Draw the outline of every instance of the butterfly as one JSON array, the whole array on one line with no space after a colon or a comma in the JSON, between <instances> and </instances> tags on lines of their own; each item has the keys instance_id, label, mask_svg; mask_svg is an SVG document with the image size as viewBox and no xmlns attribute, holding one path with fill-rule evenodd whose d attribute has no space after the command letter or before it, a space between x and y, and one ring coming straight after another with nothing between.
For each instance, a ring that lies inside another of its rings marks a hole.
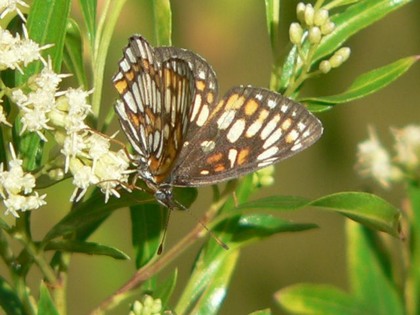
<instances>
[{"instance_id":1,"label":"butterfly","mask_svg":"<svg viewBox=\"0 0 420 315\"><path fill-rule=\"evenodd\" d=\"M262 88L247 86L232 87L219 101L216 74L211 67L202 57L188 50L172 47L152 47L144 37L135 35L129 39L129 43L123 52L123 57L119 62L119 69L113 78L113 82L121 98L114 106L122 128L136 154L137 177L144 181L159 203L171 209L186 209L173 198L173 187L197 186L214 184L250 173L285 159L309 147L319 139L323 131L322 123L302 105L275 92Z\"/></svg>"}]
</instances>

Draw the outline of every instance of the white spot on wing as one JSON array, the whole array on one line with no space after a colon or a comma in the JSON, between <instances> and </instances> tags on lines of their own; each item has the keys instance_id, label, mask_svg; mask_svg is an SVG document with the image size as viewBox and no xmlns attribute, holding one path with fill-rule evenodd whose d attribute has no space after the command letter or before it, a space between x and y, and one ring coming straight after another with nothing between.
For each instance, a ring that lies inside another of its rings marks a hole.
<instances>
[{"instance_id":1,"label":"white spot on wing","mask_svg":"<svg viewBox=\"0 0 420 315\"><path fill-rule=\"evenodd\" d=\"M275 100L269 99L267 103L267 104L270 109L274 109L272 108L276 107L277 103Z\"/></svg>"},{"instance_id":2,"label":"white spot on wing","mask_svg":"<svg viewBox=\"0 0 420 315\"><path fill-rule=\"evenodd\" d=\"M214 150L215 146L215 142L213 141L203 141L200 145L202 150L204 153L208 153Z\"/></svg>"},{"instance_id":3,"label":"white spot on wing","mask_svg":"<svg viewBox=\"0 0 420 315\"><path fill-rule=\"evenodd\" d=\"M270 135L264 143L263 145L263 149L266 149L270 147L275 143L279 141L282 135L282 130L280 129L278 129Z\"/></svg>"},{"instance_id":4,"label":"white spot on wing","mask_svg":"<svg viewBox=\"0 0 420 315\"><path fill-rule=\"evenodd\" d=\"M276 115L269 121L263 129L260 136L262 140L264 140L273 132L277 125L280 119L280 115Z\"/></svg>"},{"instance_id":5,"label":"white spot on wing","mask_svg":"<svg viewBox=\"0 0 420 315\"><path fill-rule=\"evenodd\" d=\"M223 130L228 128L234 119L236 114L236 110L228 110L221 115L217 122L218 126L219 129Z\"/></svg>"},{"instance_id":6,"label":"white spot on wing","mask_svg":"<svg viewBox=\"0 0 420 315\"><path fill-rule=\"evenodd\" d=\"M241 119L240 119L236 121L235 122L230 128L226 136L229 141L229 142L234 143L240 138L244 131L246 123L245 124L245 120Z\"/></svg>"},{"instance_id":7,"label":"white spot on wing","mask_svg":"<svg viewBox=\"0 0 420 315\"><path fill-rule=\"evenodd\" d=\"M278 153L279 150L278 147L274 146L264 151L259 155L257 156L257 160L265 160L271 157L277 153Z\"/></svg>"},{"instance_id":8,"label":"white spot on wing","mask_svg":"<svg viewBox=\"0 0 420 315\"><path fill-rule=\"evenodd\" d=\"M208 119L210 111L207 105L203 105L199 115L197 119L196 124L201 127L202 126L203 126L207 119Z\"/></svg>"},{"instance_id":9,"label":"white spot on wing","mask_svg":"<svg viewBox=\"0 0 420 315\"><path fill-rule=\"evenodd\" d=\"M193 111L191 115L191 121L194 121L196 116L197 115L200 108L201 107L202 99L200 94L197 94L195 98L195 100L193 106Z\"/></svg>"},{"instance_id":10,"label":"white spot on wing","mask_svg":"<svg viewBox=\"0 0 420 315\"><path fill-rule=\"evenodd\" d=\"M246 131L245 136L249 138L250 138L256 135L259 130L261 129L262 125L259 121L254 121L248 128Z\"/></svg>"},{"instance_id":11,"label":"white spot on wing","mask_svg":"<svg viewBox=\"0 0 420 315\"><path fill-rule=\"evenodd\" d=\"M230 166L232 169L235 165L236 159L238 152L236 149L230 149L228 154L228 158L230 162Z\"/></svg>"},{"instance_id":12,"label":"white spot on wing","mask_svg":"<svg viewBox=\"0 0 420 315\"><path fill-rule=\"evenodd\" d=\"M206 75L204 71L202 70L201 70L198 75L199 78L204 80L205 78L206 80Z\"/></svg>"},{"instance_id":13,"label":"white spot on wing","mask_svg":"<svg viewBox=\"0 0 420 315\"><path fill-rule=\"evenodd\" d=\"M282 105L280 110L282 111L280 112L286 113L288 109L288 105Z\"/></svg>"}]
</instances>

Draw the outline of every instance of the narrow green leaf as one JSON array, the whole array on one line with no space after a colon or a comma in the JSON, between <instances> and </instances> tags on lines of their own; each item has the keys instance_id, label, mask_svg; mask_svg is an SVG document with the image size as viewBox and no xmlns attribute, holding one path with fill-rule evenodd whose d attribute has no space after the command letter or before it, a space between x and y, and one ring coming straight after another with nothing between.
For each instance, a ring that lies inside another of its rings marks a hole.
<instances>
[{"instance_id":1,"label":"narrow green leaf","mask_svg":"<svg viewBox=\"0 0 420 315\"><path fill-rule=\"evenodd\" d=\"M400 210L379 197L372 194L357 192L342 192L323 197L311 202L310 205L325 208L342 214L353 220L363 224L371 228L388 233L397 237L400 235L400 220L401 214Z\"/></svg>"},{"instance_id":2,"label":"narrow green leaf","mask_svg":"<svg viewBox=\"0 0 420 315\"><path fill-rule=\"evenodd\" d=\"M94 46L96 35L96 18L97 0L79 0L80 5L84 20L87 30L90 46L92 51Z\"/></svg>"},{"instance_id":3,"label":"narrow green leaf","mask_svg":"<svg viewBox=\"0 0 420 315\"><path fill-rule=\"evenodd\" d=\"M81 253L91 255L100 255L112 257L113 259L128 260L131 258L128 255L118 249L104 245L96 243L79 241L75 240L67 240L63 241L52 241L48 243L45 247L46 250L61 251L73 253Z\"/></svg>"},{"instance_id":4,"label":"narrow green leaf","mask_svg":"<svg viewBox=\"0 0 420 315\"><path fill-rule=\"evenodd\" d=\"M248 244L268 237L278 233L287 232L297 232L306 230L316 228L317 224L294 223L271 215L261 214L251 214L247 215L242 215L237 223L238 227L236 228L231 241L228 245L231 249L244 246Z\"/></svg>"},{"instance_id":5,"label":"narrow green leaf","mask_svg":"<svg viewBox=\"0 0 420 315\"><path fill-rule=\"evenodd\" d=\"M313 58L314 63L326 56L332 53L342 45L347 40L356 33L374 23L380 20L390 13L406 4L412 0L362 0L350 6L344 11L331 17L332 22L336 24L336 29L322 40Z\"/></svg>"},{"instance_id":6,"label":"narrow green leaf","mask_svg":"<svg viewBox=\"0 0 420 315\"><path fill-rule=\"evenodd\" d=\"M266 309L255 311L251 313L248 314L250 315L271 315L272 313L270 309L268 308Z\"/></svg>"},{"instance_id":7,"label":"narrow green leaf","mask_svg":"<svg viewBox=\"0 0 420 315\"><path fill-rule=\"evenodd\" d=\"M235 208L237 210L260 209L270 209L275 210L290 211L294 210L299 209L307 205L310 201L306 198L298 196L272 196L244 203Z\"/></svg>"},{"instance_id":8,"label":"narrow green leaf","mask_svg":"<svg viewBox=\"0 0 420 315\"><path fill-rule=\"evenodd\" d=\"M79 27L73 19L69 19L67 25L67 30L66 34L65 47L63 59L66 66L70 71L76 77L77 81L84 89L89 89L87 79L84 67L83 54L83 42L81 32Z\"/></svg>"},{"instance_id":9,"label":"narrow green leaf","mask_svg":"<svg viewBox=\"0 0 420 315\"><path fill-rule=\"evenodd\" d=\"M29 37L40 45L53 44L55 45L47 50L48 55L51 56L53 68L55 72L60 73L66 30L67 18L68 20L70 9L70 0L34 0L29 13L27 25ZM29 67L29 71L25 71L26 79L34 73L38 73L41 67L41 63L38 62Z\"/></svg>"},{"instance_id":10,"label":"narrow green leaf","mask_svg":"<svg viewBox=\"0 0 420 315\"><path fill-rule=\"evenodd\" d=\"M350 274L350 281L353 293L357 299L369 307L373 312L368 314L388 315L389 314L401 315L405 314L403 305L397 292L397 288L390 282L383 269L378 257L375 253L377 250L376 246L371 244L368 235L369 232L364 227L347 220L347 240L348 248L348 267Z\"/></svg>"},{"instance_id":11,"label":"narrow green leaf","mask_svg":"<svg viewBox=\"0 0 420 315\"><path fill-rule=\"evenodd\" d=\"M280 0L265 0L266 16L267 29L270 39L272 50L273 56L277 57L280 52L279 38L280 40L279 31L280 7Z\"/></svg>"},{"instance_id":12,"label":"narrow green leaf","mask_svg":"<svg viewBox=\"0 0 420 315\"><path fill-rule=\"evenodd\" d=\"M167 306L176 286L177 281L178 277L178 270L179 269L175 268L174 269L164 282L157 287L153 295L161 300L162 304L162 308L165 309Z\"/></svg>"},{"instance_id":13,"label":"narrow green leaf","mask_svg":"<svg viewBox=\"0 0 420 315\"><path fill-rule=\"evenodd\" d=\"M372 315L376 314L365 306L361 304L354 298L348 294L334 287L327 285L300 284L296 285L290 286L275 293L275 298L276 302L291 314L308 315L317 315L321 314L326 315L353 315L368 314Z\"/></svg>"},{"instance_id":14,"label":"narrow green leaf","mask_svg":"<svg viewBox=\"0 0 420 315\"><path fill-rule=\"evenodd\" d=\"M40 296L38 304L38 315L59 315L59 313L56 308L48 290L48 289L44 283L42 281L40 288Z\"/></svg>"},{"instance_id":15,"label":"narrow green leaf","mask_svg":"<svg viewBox=\"0 0 420 315\"><path fill-rule=\"evenodd\" d=\"M171 8L169 0L156 0L152 2L153 14L153 21L156 40L156 46L170 46L172 38L172 15Z\"/></svg>"},{"instance_id":16,"label":"narrow green leaf","mask_svg":"<svg viewBox=\"0 0 420 315\"><path fill-rule=\"evenodd\" d=\"M420 217L420 187L418 182L412 181L408 186L407 192L409 197L410 209L407 213L407 220L410 224L409 231L410 231L409 242L410 246L408 246L410 253L410 263L407 269L406 281L407 285L405 289L407 305L407 314L420 314L420 299L416 298L420 295Z\"/></svg>"},{"instance_id":17,"label":"narrow green leaf","mask_svg":"<svg viewBox=\"0 0 420 315\"><path fill-rule=\"evenodd\" d=\"M305 98L298 100L310 106L324 106L328 108L332 105L350 102L376 92L390 84L410 69L412 65L420 59L420 56L413 56L409 57L403 58L383 67L373 70L359 76L345 92L336 95L321 97Z\"/></svg>"},{"instance_id":18,"label":"narrow green leaf","mask_svg":"<svg viewBox=\"0 0 420 315\"><path fill-rule=\"evenodd\" d=\"M239 251L230 250L230 251L214 259L212 263L206 266L198 272L194 272L189 281L175 309L176 314L204 314L217 314L226 295L228 286L239 256Z\"/></svg>"},{"instance_id":19,"label":"narrow green leaf","mask_svg":"<svg viewBox=\"0 0 420 315\"><path fill-rule=\"evenodd\" d=\"M8 283L3 277L0 277L0 306L3 311L8 315L22 315L26 313L20 300L16 294L15 291Z\"/></svg>"},{"instance_id":20,"label":"narrow green leaf","mask_svg":"<svg viewBox=\"0 0 420 315\"><path fill-rule=\"evenodd\" d=\"M167 217L169 214L169 210L158 204L149 204L145 205L137 205L130 208L132 227L132 241L136 259L135 258L136 268L138 269L145 265L155 256L162 241L162 233L167 221Z\"/></svg>"},{"instance_id":21,"label":"narrow green leaf","mask_svg":"<svg viewBox=\"0 0 420 315\"><path fill-rule=\"evenodd\" d=\"M114 210L125 207L131 206L135 204L146 203L150 203L154 201L153 197L144 192L138 191L133 191L132 194L122 190L120 199L111 197L107 204L105 203L103 194L97 190L95 190L90 197L86 200L77 204L72 211L61 220L49 231L45 237L44 242L48 241L55 238L77 232L79 241L80 240L86 239Z\"/></svg>"}]
</instances>

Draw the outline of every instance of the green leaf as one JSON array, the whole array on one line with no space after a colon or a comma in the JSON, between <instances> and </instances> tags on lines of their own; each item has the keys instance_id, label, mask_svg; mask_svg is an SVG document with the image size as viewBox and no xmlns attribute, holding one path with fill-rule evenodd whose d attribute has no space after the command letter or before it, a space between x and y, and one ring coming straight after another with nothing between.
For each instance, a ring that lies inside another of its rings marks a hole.
<instances>
[{"instance_id":1,"label":"green leaf","mask_svg":"<svg viewBox=\"0 0 420 315\"><path fill-rule=\"evenodd\" d=\"M70 71L76 77L77 81L84 89L88 89L88 84L86 74L84 69L83 52L83 42L81 32L79 27L73 19L69 19L67 25L67 30L66 37L64 54L63 59L66 66Z\"/></svg>"},{"instance_id":2,"label":"green leaf","mask_svg":"<svg viewBox=\"0 0 420 315\"><path fill-rule=\"evenodd\" d=\"M280 0L265 0L266 15L267 29L270 39L272 50L273 56L275 57L279 56L280 50L280 46L279 39L280 41L279 30L280 8ZM276 64L278 62L273 62Z\"/></svg>"},{"instance_id":3,"label":"green leaf","mask_svg":"<svg viewBox=\"0 0 420 315\"><path fill-rule=\"evenodd\" d=\"M407 304L407 314L420 314L420 299L416 298L416 297L420 296L420 223L420 187L418 182L413 181L409 183L407 190L409 198L410 209L407 213L407 220L410 225L408 229L410 231L408 244L409 254L411 258L410 263L407 268L406 284L407 284L405 289L407 300L411 302Z\"/></svg>"},{"instance_id":4,"label":"green leaf","mask_svg":"<svg viewBox=\"0 0 420 315\"><path fill-rule=\"evenodd\" d=\"M168 209L166 209L162 206L157 204L149 204L145 205L137 205L130 208L132 227L132 241L136 259L135 260L136 268L138 269L145 265L155 256L162 241L162 228L166 228L167 217L169 214Z\"/></svg>"},{"instance_id":5,"label":"green leaf","mask_svg":"<svg viewBox=\"0 0 420 315\"><path fill-rule=\"evenodd\" d=\"M162 308L165 309L168 304L171 297L174 291L177 282L178 274L178 270L179 269L175 268L174 269L164 282L157 287L153 295L153 296L157 297L161 300L162 304Z\"/></svg>"},{"instance_id":6,"label":"green leaf","mask_svg":"<svg viewBox=\"0 0 420 315\"><path fill-rule=\"evenodd\" d=\"M336 95L321 97L305 98L298 100L310 106L313 110L315 107L317 111L330 108L333 105L343 103L347 103L374 93L390 84L410 69L412 65L420 59L420 56L412 56L410 57L403 58L390 64L368 72L359 76L345 92ZM320 108L316 108L317 105Z\"/></svg>"},{"instance_id":7,"label":"green leaf","mask_svg":"<svg viewBox=\"0 0 420 315\"><path fill-rule=\"evenodd\" d=\"M136 204L145 203L150 203L154 202L154 198L148 194L137 190L130 193L125 191L121 191L121 198L117 198L111 197L107 204L105 203L103 194L96 189L87 200L77 203L73 210L55 225L47 234L44 239L45 242L58 237L74 233L78 233L78 239L81 240L85 239L93 233L96 229L114 210Z\"/></svg>"},{"instance_id":8,"label":"green leaf","mask_svg":"<svg viewBox=\"0 0 420 315\"><path fill-rule=\"evenodd\" d=\"M59 315L59 313L56 308L48 290L45 284L42 281L40 288L40 296L38 304L38 315Z\"/></svg>"},{"instance_id":9,"label":"green leaf","mask_svg":"<svg viewBox=\"0 0 420 315\"><path fill-rule=\"evenodd\" d=\"M171 8L169 0L156 0L152 2L153 12L153 22L156 40L156 46L170 46L172 37L172 15Z\"/></svg>"},{"instance_id":10,"label":"green leaf","mask_svg":"<svg viewBox=\"0 0 420 315\"><path fill-rule=\"evenodd\" d=\"M270 309L268 308L266 309L255 311L251 313L248 314L250 315L271 315L272 313Z\"/></svg>"},{"instance_id":11,"label":"green leaf","mask_svg":"<svg viewBox=\"0 0 420 315\"><path fill-rule=\"evenodd\" d=\"M321 314L326 315L354 315L367 314L374 315L366 306L361 305L358 301L348 294L334 287L327 285L299 284L297 285L290 286L275 293L275 298L276 302L291 314L308 315L317 315Z\"/></svg>"},{"instance_id":12,"label":"green leaf","mask_svg":"<svg viewBox=\"0 0 420 315\"><path fill-rule=\"evenodd\" d=\"M224 254L214 258L208 265L203 265L199 268L194 270L184 291L175 309L176 314L217 314L226 295L228 286L239 256L239 251L230 250L224 252Z\"/></svg>"},{"instance_id":13,"label":"green leaf","mask_svg":"<svg viewBox=\"0 0 420 315\"><path fill-rule=\"evenodd\" d=\"M397 237L400 235L400 222L401 212L395 207L379 197L372 194L357 192L342 192L323 197L311 202L310 205L325 208L340 213L353 220L363 224L368 227L385 232Z\"/></svg>"},{"instance_id":14,"label":"green leaf","mask_svg":"<svg viewBox=\"0 0 420 315\"><path fill-rule=\"evenodd\" d=\"M0 277L0 306L3 311L8 315L22 315L27 313L24 310L23 306L19 298L16 294L14 290L3 277Z\"/></svg>"},{"instance_id":15,"label":"green leaf","mask_svg":"<svg viewBox=\"0 0 420 315\"><path fill-rule=\"evenodd\" d=\"M95 243L90 242L86 242L74 240L67 240L63 241L52 241L48 243L45 247L46 250L62 251L66 252L75 253L80 253L92 255L100 255L112 257L113 259L128 260L131 258L128 255L118 249L111 247Z\"/></svg>"},{"instance_id":16,"label":"green leaf","mask_svg":"<svg viewBox=\"0 0 420 315\"><path fill-rule=\"evenodd\" d=\"M250 214L248 215L242 215L237 222L238 225L228 246L232 249L239 247L243 247L245 245L268 237L278 233L287 232L297 232L306 230L316 228L317 224L307 224L295 223L275 217L271 215L259 214Z\"/></svg>"},{"instance_id":17,"label":"green leaf","mask_svg":"<svg viewBox=\"0 0 420 315\"><path fill-rule=\"evenodd\" d=\"M66 25L70 10L70 0L34 0L29 13L27 25L29 37L40 45L54 44L54 46L45 51L51 56L53 68L55 72L60 73L66 32ZM25 77L27 78L33 74L39 72L42 66L41 62L36 62L25 70Z\"/></svg>"},{"instance_id":18,"label":"green leaf","mask_svg":"<svg viewBox=\"0 0 420 315\"><path fill-rule=\"evenodd\" d=\"M80 5L84 20L87 30L87 32L92 52L93 51L96 35L96 16L97 0L79 0Z\"/></svg>"},{"instance_id":19,"label":"green leaf","mask_svg":"<svg viewBox=\"0 0 420 315\"><path fill-rule=\"evenodd\" d=\"M412 0L362 0L350 6L344 11L331 17L332 22L334 22L336 26L335 31L323 39L315 53L313 60L314 63L324 57L332 53L340 47L341 47L343 43L356 33L374 23L380 20L390 13L406 4Z\"/></svg>"},{"instance_id":20,"label":"green leaf","mask_svg":"<svg viewBox=\"0 0 420 315\"><path fill-rule=\"evenodd\" d=\"M384 270L377 254L378 248L376 244L372 244L370 240L369 233L365 228L348 220L347 224L348 264L348 268L350 272L350 281L353 293L356 298L367 306L372 310L371 314L385 315L390 314L401 315L405 314L404 308L401 300L397 292L397 289L386 275L386 271Z\"/></svg>"}]
</instances>

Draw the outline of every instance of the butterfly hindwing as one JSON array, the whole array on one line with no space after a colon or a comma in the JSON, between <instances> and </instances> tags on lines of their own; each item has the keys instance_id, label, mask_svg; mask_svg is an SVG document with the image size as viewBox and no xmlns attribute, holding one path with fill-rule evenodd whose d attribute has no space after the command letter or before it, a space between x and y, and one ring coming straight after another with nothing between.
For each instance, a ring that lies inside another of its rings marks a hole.
<instances>
[{"instance_id":1,"label":"butterfly hindwing","mask_svg":"<svg viewBox=\"0 0 420 315\"><path fill-rule=\"evenodd\" d=\"M191 140L188 146L188 150L182 150L172 173L171 181L174 185L183 186L196 186L215 183L244 175L289 157L308 147L316 141L322 133L322 126L318 119L305 109L304 106L278 94L265 89L249 87L235 87L229 91L209 115L207 122Z\"/></svg>"}]
</instances>

